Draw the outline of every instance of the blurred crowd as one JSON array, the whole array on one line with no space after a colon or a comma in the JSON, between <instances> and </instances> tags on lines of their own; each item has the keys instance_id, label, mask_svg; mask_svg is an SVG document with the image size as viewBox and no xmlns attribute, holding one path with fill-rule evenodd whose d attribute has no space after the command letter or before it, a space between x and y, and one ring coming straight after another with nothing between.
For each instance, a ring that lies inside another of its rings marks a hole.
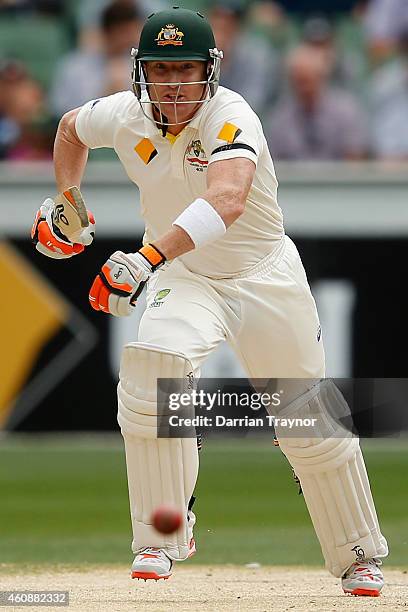
<instances>
[{"instance_id":1,"label":"blurred crowd","mask_svg":"<svg viewBox=\"0 0 408 612\"><path fill-rule=\"evenodd\" d=\"M408 159L408 0L198 0L186 0L182 6L204 12L212 23L218 48L224 51L221 84L242 94L260 116L272 154L277 160ZM13 160L50 159L57 122L63 113L92 99L130 88L130 48L137 45L144 19L152 12L172 5L163 0L0 0L0 159Z\"/></svg>"}]
</instances>

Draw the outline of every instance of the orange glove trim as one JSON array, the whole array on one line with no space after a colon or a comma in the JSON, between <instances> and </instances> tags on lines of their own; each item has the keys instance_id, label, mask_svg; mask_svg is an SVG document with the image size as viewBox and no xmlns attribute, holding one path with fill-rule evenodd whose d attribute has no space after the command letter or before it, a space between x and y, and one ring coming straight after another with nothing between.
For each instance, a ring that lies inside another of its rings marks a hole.
<instances>
[{"instance_id":1,"label":"orange glove trim","mask_svg":"<svg viewBox=\"0 0 408 612\"><path fill-rule=\"evenodd\" d=\"M41 217L41 212L42 211L38 210L31 230L31 237L32 241L34 239L37 228L37 226L38 222Z\"/></svg>"},{"instance_id":2,"label":"orange glove trim","mask_svg":"<svg viewBox=\"0 0 408 612\"><path fill-rule=\"evenodd\" d=\"M111 293L105 285L102 285L99 295L99 308L104 312L109 313L109 297Z\"/></svg>"},{"instance_id":3,"label":"orange glove trim","mask_svg":"<svg viewBox=\"0 0 408 612\"><path fill-rule=\"evenodd\" d=\"M149 261L152 266L156 266L164 261L165 259L162 254L158 252L156 248L153 245L147 244L138 251Z\"/></svg>"},{"instance_id":4,"label":"orange glove trim","mask_svg":"<svg viewBox=\"0 0 408 612\"><path fill-rule=\"evenodd\" d=\"M54 252L61 252L68 255L75 253L77 254L83 252L85 248L84 245L78 243L71 245L65 243L58 240L52 233L46 221L41 221L38 225L38 239L41 244L50 250Z\"/></svg>"},{"instance_id":5,"label":"orange glove trim","mask_svg":"<svg viewBox=\"0 0 408 612\"><path fill-rule=\"evenodd\" d=\"M130 294L133 290L133 287L129 284L128 283L124 284L118 283L113 280L111 276L111 271L108 265L104 264L102 268L102 270L106 278L111 286L118 289L129 292Z\"/></svg>"},{"instance_id":6,"label":"orange glove trim","mask_svg":"<svg viewBox=\"0 0 408 612\"><path fill-rule=\"evenodd\" d=\"M94 310L98 311L100 310L99 303L99 296L103 283L99 275L97 275L91 287L89 294L89 300L90 304Z\"/></svg>"}]
</instances>

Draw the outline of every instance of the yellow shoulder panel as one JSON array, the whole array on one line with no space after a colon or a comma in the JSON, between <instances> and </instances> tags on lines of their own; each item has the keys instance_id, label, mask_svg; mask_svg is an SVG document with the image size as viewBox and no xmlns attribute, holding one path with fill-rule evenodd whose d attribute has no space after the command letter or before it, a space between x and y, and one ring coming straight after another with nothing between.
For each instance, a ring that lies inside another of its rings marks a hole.
<instances>
[{"instance_id":1,"label":"yellow shoulder panel","mask_svg":"<svg viewBox=\"0 0 408 612\"><path fill-rule=\"evenodd\" d=\"M228 122L224 124L217 137L217 139L226 141L229 143L233 143L237 137L237 136L243 131L233 124Z\"/></svg>"}]
</instances>

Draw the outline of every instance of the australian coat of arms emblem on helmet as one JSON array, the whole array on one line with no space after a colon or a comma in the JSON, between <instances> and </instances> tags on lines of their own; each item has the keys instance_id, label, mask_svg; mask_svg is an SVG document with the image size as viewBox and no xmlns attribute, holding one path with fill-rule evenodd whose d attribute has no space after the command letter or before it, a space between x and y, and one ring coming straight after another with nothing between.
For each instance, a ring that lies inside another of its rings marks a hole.
<instances>
[{"instance_id":1,"label":"australian coat of arms emblem on helmet","mask_svg":"<svg viewBox=\"0 0 408 612\"><path fill-rule=\"evenodd\" d=\"M155 40L159 46L170 45L174 45L179 46L183 44L184 33L178 29L176 25L172 24L168 24L162 28Z\"/></svg>"}]
</instances>

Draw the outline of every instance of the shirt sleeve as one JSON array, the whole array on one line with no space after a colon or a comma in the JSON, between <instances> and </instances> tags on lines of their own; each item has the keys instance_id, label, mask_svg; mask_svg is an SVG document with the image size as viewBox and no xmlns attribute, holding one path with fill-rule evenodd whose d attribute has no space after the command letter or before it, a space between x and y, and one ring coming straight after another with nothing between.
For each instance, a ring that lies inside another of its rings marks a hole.
<instances>
[{"instance_id":1,"label":"shirt sleeve","mask_svg":"<svg viewBox=\"0 0 408 612\"><path fill-rule=\"evenodd\" d=\"M261 124L257 116L247 104L243 101L235 101L221 109L216 109L206 117L201 128L202 136L202 142L210 164L216 161L235 158L248 158L256 164L263 147L263 134Z\"/></svg>"},{"instance_id":2,"label":"shirt sleeve","mask_svg":"<svg viewBox=\"0 0 408 612\"><path fill-rule=\"evenodd\" d=\"M113 95L90 101L83 105L77 116L75 125L78 137L85 145L92 149L100 148L104 147L109 148L114 148L115 134L121 122L121 116L129 92L120 92Z\"/></svg>"}]
</instances>

